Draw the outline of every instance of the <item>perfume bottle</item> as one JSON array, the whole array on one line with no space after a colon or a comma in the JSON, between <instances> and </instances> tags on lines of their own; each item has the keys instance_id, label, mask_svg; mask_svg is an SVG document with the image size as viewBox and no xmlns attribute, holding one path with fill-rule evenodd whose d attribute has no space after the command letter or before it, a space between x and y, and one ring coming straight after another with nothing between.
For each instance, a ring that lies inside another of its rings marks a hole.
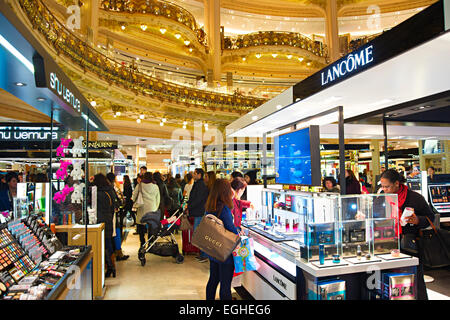
<instances>
[{"instance_id":1,"label":"perfume bottle","mask_svg":"<svg viewBox=\"0 0 450 320\"><path fill-rule=\"evenodd\" d=\"M361 260L362 254L361 247L359 244L357 247L356 255L358 260Z\"/></svg>"},{"instance_id":2,"label":"perfume bottle","mask_svg":"<svg viewBox=\"0 0 450 320\"><path fill-rule=\"evenodd\" d=\"M285 228L286 232L289 232L290 228L290 226L289 219L285 219Z\"/></svg>"},{"instance_id":3,"label":"perfume bottle","mask_svg":"<svg viewBox=\"0 0 450 320\"><path fill-rule=\"evenodd\" d=\"M325 256L325 249L323 244L320 244L319 247L319 261L320 265L323 265L324 264Z\"/></svg>"},{"instance_id":4,"label":"perfume bottle","mask_svg":"<svg viewBox=\"0 0 450 320\"><path fill-rule=\"evenodd\" d=\"M299 222L298 224L298 219L294 219L293 222L293 232L298 232L298 226Z\"/></svg>"}]
</instances>

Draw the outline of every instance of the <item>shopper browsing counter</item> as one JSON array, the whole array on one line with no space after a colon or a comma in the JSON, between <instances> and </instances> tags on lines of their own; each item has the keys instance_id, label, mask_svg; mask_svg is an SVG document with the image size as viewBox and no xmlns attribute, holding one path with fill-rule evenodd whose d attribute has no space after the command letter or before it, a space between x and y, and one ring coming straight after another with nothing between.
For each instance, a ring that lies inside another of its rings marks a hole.
<instances>
[{"instance_id":1,"label":"shopper browsing counter","mask_svg":"<svg viewBox=\"0 0 450 320\"><path fill-rule=\"evenodd\" d=\"M419 233L419 230L428 227L429 223L427 219L434 220L434 215L426 200L420 194L408 189L406 185L403 184L404 178L395 169L387 169L381 176L381 187L385 193L393 193L398 195L399 217L401 221L401 217L406 208L411 208L415 211L409 217L404 220L408 223L404 226L400 226L401 238L401 249L408 254L413 254L408 249L418 250L412 240L416 239ZM417 299L422 300L427 300L428 298L424 280L423 267L419 256L419 264L417 272L418 290Z\"/></svg>"}]
</instances>

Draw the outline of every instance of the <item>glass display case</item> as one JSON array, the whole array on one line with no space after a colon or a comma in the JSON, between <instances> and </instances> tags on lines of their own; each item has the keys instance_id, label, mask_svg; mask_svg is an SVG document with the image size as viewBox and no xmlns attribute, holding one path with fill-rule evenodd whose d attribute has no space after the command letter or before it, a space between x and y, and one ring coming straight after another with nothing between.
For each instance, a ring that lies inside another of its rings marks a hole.
<instances>
[{"instance_id":1,"label":"glass display case","mask_svg":"<svg viewBox=\"0 0 450 320\"><path fill-rule=\"evenodd\" d=\"M353 263L361 263L372 261L379 260L378 255L390 254L393 249L399 249L398 202L396 194L362 194L356 195L340 196L340 226L339 230L342 246L342 257Z\"/></svg>"}]
</instances>

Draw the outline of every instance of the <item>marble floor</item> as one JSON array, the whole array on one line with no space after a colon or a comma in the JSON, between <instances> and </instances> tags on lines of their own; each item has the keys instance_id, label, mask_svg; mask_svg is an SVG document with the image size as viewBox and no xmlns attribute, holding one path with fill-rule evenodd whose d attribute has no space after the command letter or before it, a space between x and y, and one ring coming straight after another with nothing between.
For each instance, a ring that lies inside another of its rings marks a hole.
<instances>
[{"instance_id":1,"label":"marble floor","mask_svg":"<svg viewBox=\"0 0 450 320\"><path fill-rule=\"evenodd\" d=\"M162 257L147 253L146 256L146 265L142 267L137 255L139 247L139 235L133 235L135 228L129 228L129 233L122 245L123 253L131 256L128 260L115 262L117 271L116 278L111 277L106 279L106 292L104 298L106 300L204 300L206 284L209 277L209 262L201 263L197 262L194 254L186 255L183 264L177 264L174 258L170 257ZM181 251L181 231L179 234L175 235ZM236 295L233 288L233 296L237 296Z\"/></svg>"}]
</instances>

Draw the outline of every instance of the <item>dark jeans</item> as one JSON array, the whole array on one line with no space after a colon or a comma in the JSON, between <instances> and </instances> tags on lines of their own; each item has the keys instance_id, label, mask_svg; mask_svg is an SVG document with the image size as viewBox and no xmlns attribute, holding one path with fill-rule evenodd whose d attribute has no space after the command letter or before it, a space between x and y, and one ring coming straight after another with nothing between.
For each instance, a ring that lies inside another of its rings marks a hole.
<instances>
[{"instance_id":1,"label":"dark jeans","mask_svg":"<svg viewBox=\"0 0 450 320\"><path fill-rule=\"evenodd\" d=\"M140 239L140 243L141 247L143 246L146 241L145 236L146 233L148 233L147 231L147 226L144 224L137 224L137 232L139 235ZM149 233L147 236L148 238L150 237Z\"/></svg>"},{"instance_id":2,"label":"dark jeans","mask_svg":"<svg viewBox=\"0 0 450 320\"><path fill-rule=\"evenodd\" d=\"M109 269L113 269L114 267L111 256L113 254L114 250L113 246L113 242L112 238L108 238L106 237L104 238L105 244L105 262L108 270Z\"/></svg>"},{"instance_id":3,"label":"dark jeans","mask_svg":"<svg viewBox=\"0 0 450 320\"><path fill-rule=\"evenodd\" d=\"M419 264L417 267L417 292L416 296L417 300L428 300L428 298L426 286L424 279L424 273L423 264L422 264L419 259Z\"/></svg>"},{"instance_id":4,"label":"dark jeans","mask_svg":"<svg viewBox=\"0 0 450 320\"><path fill-rule=\"evenodd\" d=\"M215 300L216 290L220 282L220 290L219 294L220 296L220 300L232 300L231 289L231 285L234 272L234 264L230 264L218 263L210 260L210 275L209 280L206 287L206 300Z\"/></svg>"}]
</instances>

